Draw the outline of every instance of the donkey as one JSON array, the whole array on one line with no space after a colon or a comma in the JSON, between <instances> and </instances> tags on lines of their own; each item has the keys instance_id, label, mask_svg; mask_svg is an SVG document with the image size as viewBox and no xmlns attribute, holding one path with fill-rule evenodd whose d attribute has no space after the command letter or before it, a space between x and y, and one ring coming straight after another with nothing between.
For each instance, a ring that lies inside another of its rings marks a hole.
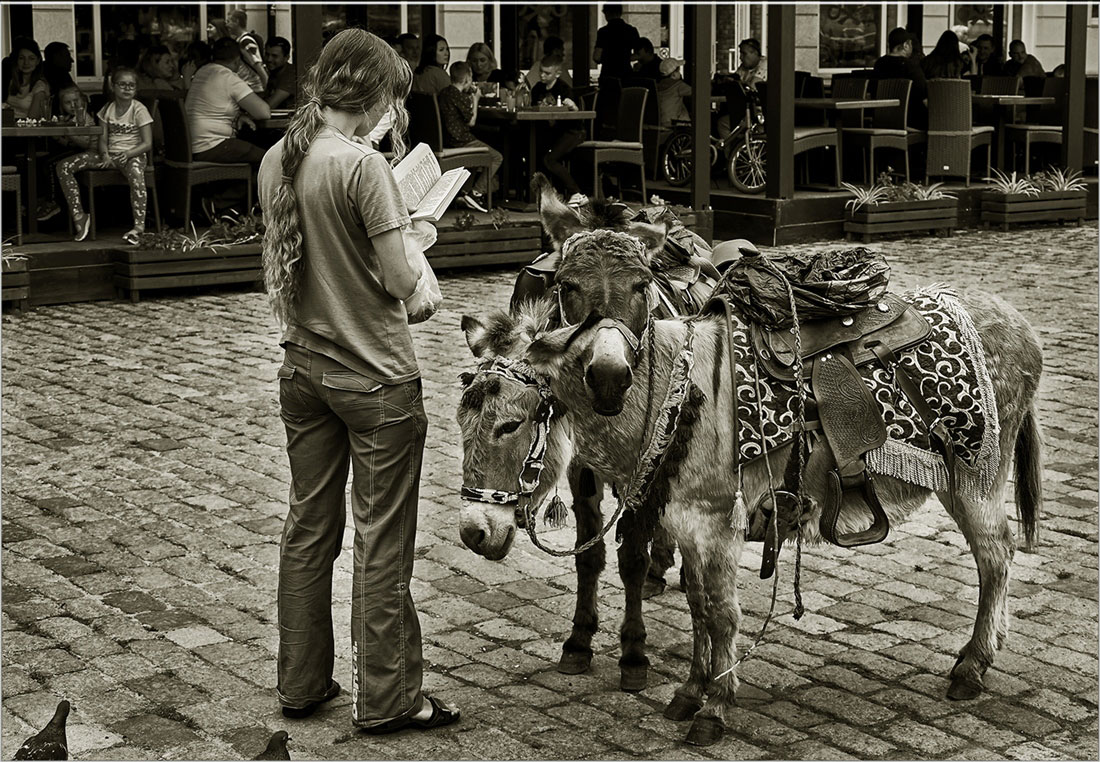
<instances>
[{"instance_id":1,"label":"donkey","mask_svg":"<svg viewBox=\"0 0 1100 762\"><path fill-rule=\"evenodd\" d=\"M704 241L685 229L677 229L675 245L668 238L669 229L665 221L645 222L632 219L625 205L598 200L577 208L567 207L550 182L539 172L532 179L532 195L538 199L542 222L555 251L524 269L518 278L511 302L513 311L523 303L540 298L553 283L564 229L609 230L624 232L646 243L659 278L671 272L687 276L681 287L691 280L690 293L665 293L663 314L672 314L675 309L696 312L710 292L719 275L708 260L696 260L692 266L671 270L675 258L664 251L670 245L693 249L707 246ZM644 651L646 632L641 613L641 600L660 591L646 575L652 563L647 547L627 521L620 530L623 541L617 548L619 572L623 582L626 604L621 629L620 688L625 691L641 691L646 686L648 661ZM578 589L572 630L563 647L557 670L566 674L578 674L589 670L593 653L591 644L598 625L597 583L605 564L605 547L602 541L576 555ZM597 536L603 522L600 505L605 485L579 458L571 462L566 457L568 485L572 500L570 506L577 523L578 546ZM672 563L673 546L667 534L660 530L653 542L653 557L661 557L666 568ZM477 553L484 538L470 521L460 538ZM665 278L665 292L677 290ZM547 315L548 325L556 321L555 315ZM555 437L566 431L556 427ZM490 381L488 387L495 388L499 382ZM477 449L477 442L468 445Z\"/></svg>"},{"instance_id":2,"label":"donkey","mask_svg":"<svg viewBox=\"0 0 1100 762\"><path fill-rule=\"evenodd\" d=\"M515 316L499 314L485 320L463 318L468 343L479 357L521 357L535 374L544 373L554 396L566 402L574 452L602 478L623 485L630 481L650 434L643 429L650 400L665 398L690 335L695 359L687 377L703 396L689 446L668 486L669 497L661 522L679 544L688 574L687 592L693 627L693 657L689 675L664 711L673 720L694 719L685 740L698 746L718 742L733 709L736 689L736 638L740 617L735 581L748 519L736 493L740 487L751 504L776 484L766 457L744 464L739 485L732 476L733 448L729 429L736 386L726 375L726 324L721 315L706 314L686 321L659 320L649 323L643 293L649 278L645 249L627 234L575 231L557 278L571 288L561 299L563 328L545 330L547 306ZM973 699L984 689L983 677L1007 634L1009 569L1016 545L1004 508L1005 491L1015 454L1017 507L1027 545L1036 540L1041 502L1041 436L1034 404L1043 358L1034 330L1016 310L995 296L971 291L954 300L975 330L975 352L983 357L996 416L987 426L1002 457L993 457L986 489L953 493L878 473L875 477L878 496L892 524L898 523L936 492L966 537L979 571L979 603L972 638L960 649L947 693L951 699ZM465 471L493 484L515 483L517 453L526 450L524 404L516 404L528 386L503 377L491 408L512 417L499 428L506 433L466 455ZM463 522L485 531L482 553L506 554L516 527L514 513L480 505L463 513ZM844 509L839 528L848 532L867 524L867 516ZM809 496L824 493L824 472L811 470L805 476ZM818 539L819 504L800 531L809 542ZM481 413L469 408L459 415L466 435ZM652 345L628 339L649 330ZM777 460L787 456L789 443L772 452ZM545 479L552 478L553 460L548 452Z\"/></svg>"}]
</instances>

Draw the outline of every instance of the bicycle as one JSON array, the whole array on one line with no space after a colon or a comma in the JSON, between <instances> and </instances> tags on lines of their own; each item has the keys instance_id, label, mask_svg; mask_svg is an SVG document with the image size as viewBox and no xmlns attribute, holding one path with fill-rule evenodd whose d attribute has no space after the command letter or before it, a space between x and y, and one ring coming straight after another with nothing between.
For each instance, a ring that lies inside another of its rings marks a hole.
<instances>
[{"instance_id":1,"label":"bicycle","mask_svg":"<svg viewBox=\"0 0 1100 762\"><path fill-rule=\"evenodd\" d=\"M764 190L766 178L766 140L763 115L758 95L754 89L745 88L739 83L726 87L727 109L732 125L735 114L743 114L725 139L710 135L709 152L712 172L722 157L728 178L735 189L744 193L756 194ZM666 142L659 163L664 181L676 187L681 187L691 182L694 140L690 122L676 120L672 134Z\"/></svg>"}]
</instances>

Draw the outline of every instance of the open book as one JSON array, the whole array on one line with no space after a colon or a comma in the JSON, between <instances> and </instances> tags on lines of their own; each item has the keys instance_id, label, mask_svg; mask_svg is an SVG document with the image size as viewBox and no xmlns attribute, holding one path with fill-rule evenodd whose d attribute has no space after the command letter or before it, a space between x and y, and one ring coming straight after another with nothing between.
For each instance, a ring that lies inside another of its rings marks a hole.
<instances>
[{"instance_id":1,"label":"open book","mask_svg":"<svg viewBox=\"0 0 1100 762\"><path fill-rule=\"evenodd\" d=\"M420 143L410 151L394 169L394 175L412 219L438 222L470 175L469 169L461 167L442 173L438 162L431 148L426 143Z\"/></svg>"}]
</instances>

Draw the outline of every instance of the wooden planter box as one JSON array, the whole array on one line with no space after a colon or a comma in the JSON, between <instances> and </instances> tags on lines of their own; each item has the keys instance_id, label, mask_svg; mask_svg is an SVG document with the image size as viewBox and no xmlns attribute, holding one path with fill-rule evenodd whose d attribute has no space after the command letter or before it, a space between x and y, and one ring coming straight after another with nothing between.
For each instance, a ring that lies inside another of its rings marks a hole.
<instances>
[{"instance_id":1,"label":"wooden planter box","mask_svg":"<svg viewBox=\"0 0 1100 762\"><path fill-rule=\"evenodd\" d=\"M984 191L981 197L981 218L983 226L987 228L994 224L1001 225L1003 230L1008 230L1010 225L1031 222L1057 222L1074 221L1079 227L1085 218L1087 203L1087 191L1050 191L1042 192L1037 196L1029 196L1025 194L1006 194L996 191Z\"/></svg>"},{"instance_id":2,"label":"wooden planter box","mask_svg":"<svg viewBox=\"0 0 1100 762\"><path fill-rule=\"evenodd\" d=\"M15 303L15 310L20 313L27 309L27 301L29 296L30 276L27 259L14 259L2 261L2 282L0 297L3 301L10 301Z\"/></svg>"},{"instance_id":3,"label":"wooden planter box","mask_svg":"<svg viewBox=\"0 0 1100 762\"><path fill-rule=\"evenodd\" d=\"M143 290L237 283L258 283L263 281L261 245L257 242L238 246L194 249L190 251L164 250L142 250L130 249L116 250L114 264L114 283L120 296L128 295L133 302L138 302Z\"/></svg>"},{"instance_id":4,"label":"wooden planter box","mask_svg":"<svg viewBox=\"0 0 1100 762\"><path fill-rule=\"evenodd\" d=\"M489 265L528 264L541 253L541 229L538 222L505 223L499 230L489 224L478 224L464 230L450 228L440 229L436 244L425 252L433 269L439 269Z\"/></svg>"},{"instance_id":5,"label":"wooden planter box","mask_svg":"<svg viewBox=\"0 0 1100 762\"><path fill-rule=\"evenodd\" d=\"M844 230L848 241L858 234L867 243L872 237L887 234L940 231L949 236L958 225L958 201L954 198L923 201L892 202L875 205L865 205L854 211L847 209Z\"/></svg>"}]
</instances>

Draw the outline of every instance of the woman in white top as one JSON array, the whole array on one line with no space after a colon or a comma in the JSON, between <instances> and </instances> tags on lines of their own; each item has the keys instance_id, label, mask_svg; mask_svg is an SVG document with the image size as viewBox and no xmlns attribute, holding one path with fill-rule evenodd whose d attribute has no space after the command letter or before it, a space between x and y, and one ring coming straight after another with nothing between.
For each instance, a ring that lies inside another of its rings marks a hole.
<instances>
[{"instance_id":1,"label":"woman in white top","mask_svg":"<svg viewBox=\"0 0 1100 762\"><path fill-rule=\"evenodd\" d=\"M11 57L13 64L11 81L6 83L5 100L14 112L16 118L45 118L49 116L50 108L50 88L44 76L41 52L37 43L29 38L19 38L14 42Z\"/></svg>"}]
</instances>

